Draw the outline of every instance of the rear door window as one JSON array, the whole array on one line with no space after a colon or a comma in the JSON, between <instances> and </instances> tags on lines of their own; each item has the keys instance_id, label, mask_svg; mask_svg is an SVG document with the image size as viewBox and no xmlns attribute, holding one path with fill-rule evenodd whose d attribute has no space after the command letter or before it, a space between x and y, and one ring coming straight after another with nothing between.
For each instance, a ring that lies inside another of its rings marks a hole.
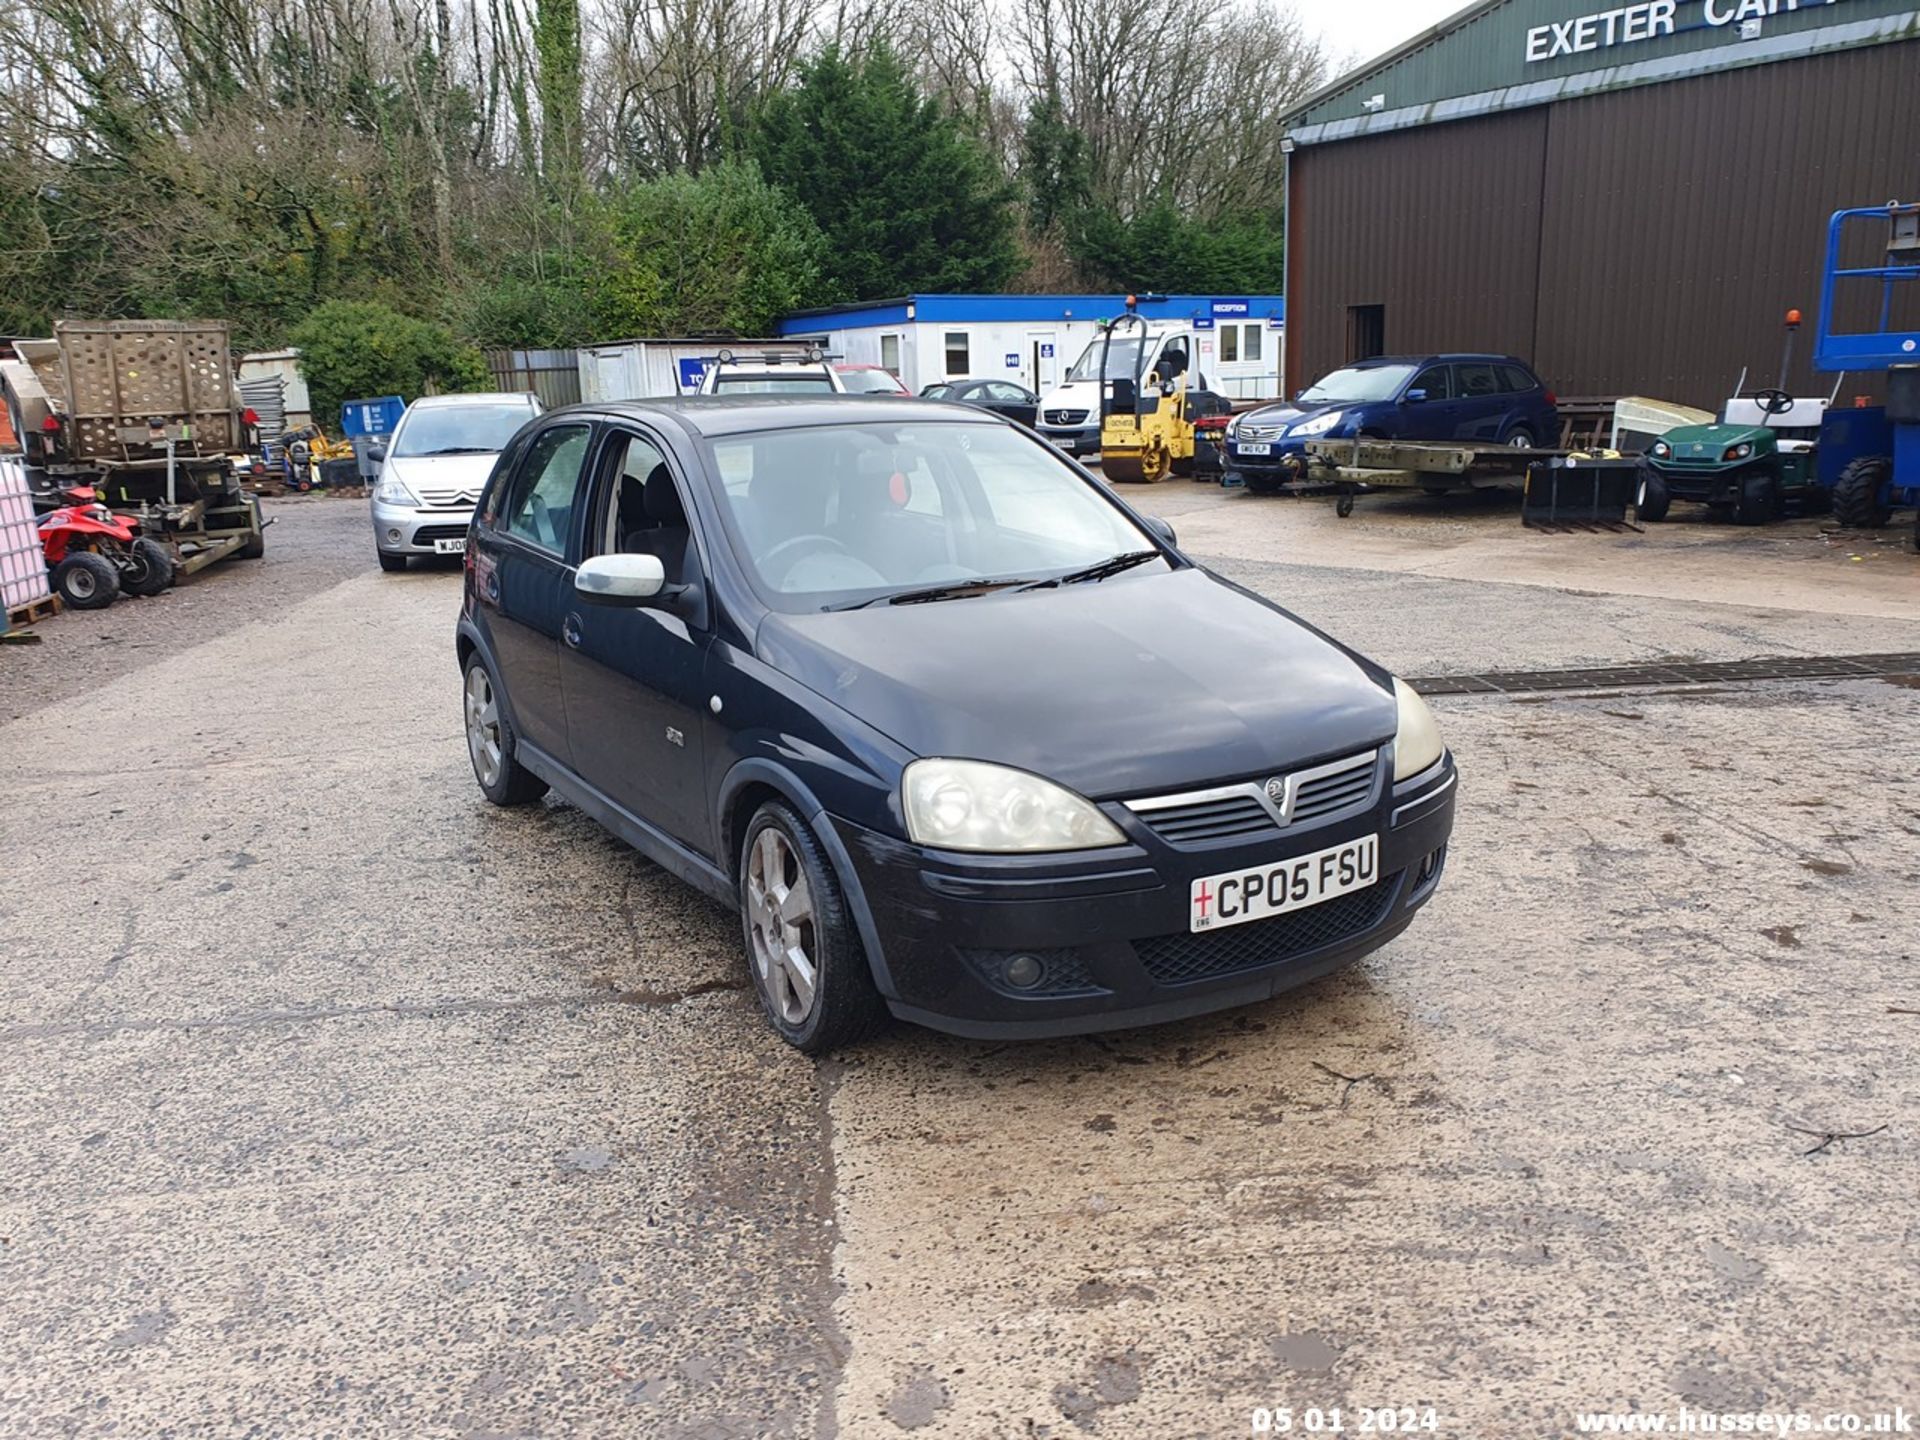
<instances>
[{"instance_id":1,"label":"rear door window","mask_svg":"<svg viewBox=\"0 0 1920 1440\"><path fill-rule=\"evenodd\" d=\"M516 482L507 514L506 531L558 557L566 553L575 503L580 490L583 465L591 432L589 425L555 425L534 436Z\"/></svg>"},{"instance_id":2,"label":"rear door window","mask_svg":"<svg viewBox=\"0 0 1920 1440\"><path fill-rule=\"evenodd\" d=\"M1453 367L1461 398L1471 399L1487 398L1500 394L1502 389L1493 364L1482 362L1459 363Z\"/></svg>"}]
</instances>

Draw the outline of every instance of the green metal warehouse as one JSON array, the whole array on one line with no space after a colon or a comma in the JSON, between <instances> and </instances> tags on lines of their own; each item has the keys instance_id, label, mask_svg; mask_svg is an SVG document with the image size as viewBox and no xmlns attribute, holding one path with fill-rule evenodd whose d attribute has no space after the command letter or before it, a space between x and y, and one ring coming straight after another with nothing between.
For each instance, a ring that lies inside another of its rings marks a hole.
<instances>
[{"instance_id":1,"label":"green metal warehouse","mask_svg":"<svg viewBox=\"0 0 1920 1440\"><path fill-rule=\"evenodd\" d=\"M1307 99L1283 120L1289 154L1286 379L1294 389L1349 360L1380 353L1489 350L1525 356L1562 396L1648 395L1713 407L1747 366L1773 384L1784 312L1796 306L1813 318L1828 215L1838 208L1920 200L1920 11L1894 0L1647 0L1607 9L1607 0L1483 0ZM1790 386L1813 386L1801 344ZM1877 393L1871 381L1848 385L1848 392Z\"/></svg>"}]
</instances>

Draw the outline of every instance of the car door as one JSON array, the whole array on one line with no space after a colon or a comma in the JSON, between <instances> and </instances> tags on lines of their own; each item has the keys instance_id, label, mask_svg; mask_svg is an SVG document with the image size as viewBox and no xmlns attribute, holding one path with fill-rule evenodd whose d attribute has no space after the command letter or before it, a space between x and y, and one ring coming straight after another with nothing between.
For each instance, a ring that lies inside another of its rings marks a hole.
<instances>
[{"instance_id":1,"label":"car door","mask_svg":"<svg viewBox=\"0 0 1920 1440\"><path fill-rule=\"evenodd\" d=\"M589 422L556 422L534 433L520 449L518 461L497 503L489 500L489 512L475 529L476 595L517 730L523 740L565 763L569 755L567 725L560 684L558 651L563 618L572 601L572 573L567 560L572 535L574 508L593 431Z\"/></svg>"},{"instance_id":2,"label":"car door","mask_svg":"<svg viewBox=\"0 0 1920 1440\"><path fill-rule=\"evenodd\" d=\"M1456 405L1455 437L1464 440L1499 442L1501 425L1511 397L1506 394L1495 365L1490 361L1454 362L1453 368L1457 393Z\"/></svg>"},{"instance_id":3,"label":"car door","mask_svg":"<svg viewBox=\"0 0 1920 1440\"><path fill-rule=\"evenodd\" d=\"M572 603L564 617L560 667L574 768L590 785L641 820L704 855L716 850L706 784L704 735L708 696L702 680L709 641L707 584L685 501L685 481L658 433L618 421L608 425L596 458L581 551L582 558L611 553L647 553L661 559L668 587L689 587L680 598L636 607Z\"/></svg>"},{"instance_id":4,"label":"car door","mask_svg":"<svg viewBox=\"0 0 1920 1440\"><path fill-rule=\"evenodd\" d=\"M1018 386L1004 381L992 381L985 384L987 408L1014 421L1030 427L1035 423L1037 399Z\"/></svg>"},{"instance_id":5,"label":"car door","mask_svg":"<svg viewBox=\"0 0 1920 1440\"><path fill-rule=\"evenodd\" d=\"M1397 408L1400 437L1413 440L1448 440L1455 437L1458 422L1451 367L1443 363L1429 366L1417 373L1402 393L1403 397L1414 390L1424 390L1425 398L1420 401L1404 400Z\"/></svg>"}]
</instances>

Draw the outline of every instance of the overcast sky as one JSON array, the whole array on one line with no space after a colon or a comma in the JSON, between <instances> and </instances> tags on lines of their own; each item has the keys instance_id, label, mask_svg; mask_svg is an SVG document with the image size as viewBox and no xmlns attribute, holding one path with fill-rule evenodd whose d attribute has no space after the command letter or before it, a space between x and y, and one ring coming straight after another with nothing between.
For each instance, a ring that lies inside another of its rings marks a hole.
<instances>
[{"instance_id":1,"label":"overcast sky","mask_svg":"<svg viewBox=\"0 0 1920 1440\"><path fill-rule=\"evenodd\" d=\"M1294 0L1295 7L1310 31L1318 33L1327 43L1336 74L1381 54L1462 8L1468 0Z\"/></svg>"}]
</instances>

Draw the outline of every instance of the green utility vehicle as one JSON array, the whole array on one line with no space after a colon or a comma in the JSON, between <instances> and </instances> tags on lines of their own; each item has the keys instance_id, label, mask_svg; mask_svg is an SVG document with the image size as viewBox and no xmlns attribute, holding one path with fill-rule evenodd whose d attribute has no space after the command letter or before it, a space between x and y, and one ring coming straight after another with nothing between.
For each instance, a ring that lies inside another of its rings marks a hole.
<instances>
[{"instance_id":1,"label":"green utility vehicle","mask_svg":"<svg viewBox=\"0 0 1920 1440\"><path fill-rule=\"evenodd\" d=\"M1675 499L1728 509L1739 524L1760 525L1780 517L1789 503L1809 511L1825 509L1829 493L1818 483L1816 454L1822 421L1833 397L1795 397L1784 388L1799 311L1788 311L1786 347L1782 362L1780 386L1743 393L1745 372L1714 423L1676 427L1664 433L1648 449L1641 464L1636 509L1641 522L1662 521Z\"/></svg>"}]
</instances>

